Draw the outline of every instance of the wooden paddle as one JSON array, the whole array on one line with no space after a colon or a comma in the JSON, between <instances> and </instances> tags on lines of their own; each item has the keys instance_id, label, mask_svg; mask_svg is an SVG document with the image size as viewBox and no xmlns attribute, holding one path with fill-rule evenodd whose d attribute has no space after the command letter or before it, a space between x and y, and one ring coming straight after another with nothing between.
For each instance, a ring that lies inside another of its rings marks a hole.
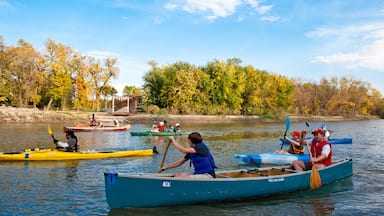
<instances>
[{"instance_id":1,"label":"wooden paddle","mask_svg":"<svg viewBox=\"0 0 384 216\"><path fill-rule=\"evenodd\" d=\"M288 129L289 131L290 125L290 119L291 118L287 117L285 122L286 124L286 129L284 134L284 138L286 136ZM282 150L283 146L284 142L282 142L281 147Z\"/></svg>"},{"instance_id":2,"label":"wooden paddle","mask_svg":"<svg viewBox=\"0 0 384 216\"><path fill-rule=\"evenodd\" d=\"M170 140L172 139L169 139L164 152L161 164L159 169L163 169L162 168L165 162L168 149L172 141Z\"/></svg>"},{"instance_id":3,"label":"wooden paddle","mask_svg":"<svg viewBox=\"0 0 384 216\"><path fill-rule=\"evenodd\" d=\"M312 170L310 176L310 187L311 189L315 189L320 188L322 184L320 175L314 163L312 165ZM312 162L312 158L313 158L311 153L310 148L307 141L307 148Z\"/></svg>"}]
</instances>

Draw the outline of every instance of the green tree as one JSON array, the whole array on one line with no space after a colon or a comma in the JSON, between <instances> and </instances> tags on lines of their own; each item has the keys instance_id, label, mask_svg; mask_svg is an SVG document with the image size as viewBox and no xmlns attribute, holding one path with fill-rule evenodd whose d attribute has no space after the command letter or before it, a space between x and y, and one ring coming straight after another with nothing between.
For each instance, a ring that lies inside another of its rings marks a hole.
<instances>
[{"instance_id":1,"label":"green tree","mask_svg":"<svg viewBox=\"0 0 384 216\"><path fill-rule=\"evenodd\" d=\"M123 90L123 94L125 95L134 96L140 96L142 95L142 91L141 88L134 86L125 86Z\"/></svg>"}]
</instances>

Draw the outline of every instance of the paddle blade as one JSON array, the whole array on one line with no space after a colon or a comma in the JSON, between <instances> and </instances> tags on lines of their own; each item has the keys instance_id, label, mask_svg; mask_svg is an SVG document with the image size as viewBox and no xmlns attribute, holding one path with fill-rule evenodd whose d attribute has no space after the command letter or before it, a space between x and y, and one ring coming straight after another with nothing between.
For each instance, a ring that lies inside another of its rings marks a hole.
<instances>
[{"instance_id":1,"label":"paddle blade","mask_svg":"<svg viewBox=\"0 0 384 216\"><path fill-rule=\"evenodd\" d=\"M312 166L312 169L310 177L310 187L311 189L315 189L320 188L322 184L320 175L318 171L315 166Z\"/></svg>"},{"instance_id":2,"label":"paddle blade","mask_svg":"<svg viewBox=\"0 0 384 216\"><path fill-rule=\"evenodd\" d=\"M128 124L124 126L126 129L126 130L130 130L131 128L131 124Z\"/></svg>"},{"instance_id":3,"label":"paddle blade","mask_svg":"<svg viewBox=\"0 0 384 216\"><path fill-rule=\"evenodd\" d=\"M286 129L284 135L285 136L286 136L288 129L289 131L290 125L290 119L291 118L287 117L285 122L286 124Z\"/></svg>"},{"instance_id":4,"label":"paddle blade","mask_svg":"<svg viewBox=\"0 0 384 216\"><path fill-rule=\"evenodd\" d=\"M286 130L288 131L290 127L290 119L288 116L286 119Z\"/></svg>"},{"instance_id":5,"label":"paddle blade","mask_svg":"<svg viewBox=\"0 0 384 216\"><path fill-rule=\"evenodd\" d=\"M48 132L51 136L53 134L52 130L49 124L48 127Z\"/></svg>"}]
</instances>

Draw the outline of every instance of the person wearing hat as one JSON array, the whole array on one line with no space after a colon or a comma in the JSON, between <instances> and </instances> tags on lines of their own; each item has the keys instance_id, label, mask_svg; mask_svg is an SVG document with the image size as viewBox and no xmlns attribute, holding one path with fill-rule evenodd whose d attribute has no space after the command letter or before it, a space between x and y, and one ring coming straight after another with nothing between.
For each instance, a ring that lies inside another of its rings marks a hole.
<instances>
[{"instance_id":1,"label":"person wearing hat","mask_svg":"<svg viewBox=\"0 0 384 216\"><path fill-rule=\"evenodd\" d=\"M277 150L276 153L283 154L289 154L287 153L294 154L304 154L304 146L302 145L306 144L307 140L306 137L306 132L304 131L305 133L301 133L300 131L294 131L290 134L292 135L292 139L288 139L285 135L284 138L284 140L286 140L290 143L290 147L286 150L280 149L282 150Z\"/></svg>"},{"instance_id":2,"label":"person wearing hat","mask_svg":"<svg viewBox=\"0 0 384 216\"><path fill-rule=\"evenodd\" d=\"M54 142L57 146L57 149L62 150L69 152L78 152L78 141L77 137L72 130L68 130L70 131L67 131L65 136L67 140L66 142L62 142L54 138Z\"/></svg>"},{"instance_id":3,"label":"person wearing hat","mask_svg":"<svg viewBox=\"0 0 384 216\"><path fill-rule=\"evenodd\" d=\"M320 129L316 129L313 133L314 137L312 141L310 146L310 150L312 155L312 158L310 162L305 162L300 160L296 160L292 162L292 164L293 168L299 171L311 170L313 165L314 166L319 169L328 166L332 164L332 145L325 139L323 135L323 131Z\"/></svg>"},{"instance_id":4,"label":"person wearing hat","mask_svg":"<svg viewBox=\"0 0 384 216\"><path fill-rule=\"evenodd\" d=\"M176 123L174 129L173 127L173 132L179 132L177 133L181 132L181 127L179 123Z\"/></svg>"},{"instance_id":5,"label":"person wearing hat","mask_svg":"<svg viewBox=\"0 0 384 216\"><path fill-rule=\"evenodd\" d=\"M323 135L325 139L328 139L330 136L330 132L327 130L326 125L326 124L324 123L320 125L320 129L323 131Z\"/></svg>"}]
</instances>

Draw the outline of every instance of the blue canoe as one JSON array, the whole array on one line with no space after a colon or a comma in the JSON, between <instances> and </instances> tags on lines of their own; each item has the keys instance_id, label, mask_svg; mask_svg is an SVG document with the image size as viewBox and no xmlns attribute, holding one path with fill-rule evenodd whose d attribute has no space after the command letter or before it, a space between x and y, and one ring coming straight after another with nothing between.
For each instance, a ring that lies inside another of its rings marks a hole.
<instances>
[{"instance_id":1,"label":"blue canoe","mask_svg":"<svg viewBox=\"0 0 384 216\"><path fill-rule=\"evenodd\" d=\"M298 155L296 154L288 154L268 153L262 153L258 154L235 154L233 155L234 159L238 164L245 165L251 165L268 164L283 165L290 164L295 160L310 161L310 157L309 154Z\"/></svg>"},{"instance_id":2,"label":"blue canoe","mask_svg":"<svg viewBox=\"0 0 384 216\"><path fill-rule=\"evenodd\" d=\"M269 196L301 190L306 190L310 189L310 176L312 171L299 172L290 169L290 166L281 166L277 167L262 168L250 170L245 169L228 171L223 171L217 172L217 178L189 178L173 177L173 174L143 173L104 173L106 198L108 205L112 208L135 208L156 207L174 205L181 205L201 203L206 203L254 198ZM352 176L352 159L346 159L341 161L336 162L330 166L318 170L323 185L329 184L338 180Z\"/></svg>"},{"instance_id":3,"label":"blue canoe","mask_svg":"<svg viewBox=\"0 0 384 216\"><path fill-rule=\"evenodd\" d=\"M352 138L329 138L328 141L332 144L352 144ZM280 141L284 142L284 144L288 145L289 143L288 141L283 139L284 138L280 138ZM309 137L306 139L311 140L312 140L312 137Z\"/></svg>"}]
</instances>

